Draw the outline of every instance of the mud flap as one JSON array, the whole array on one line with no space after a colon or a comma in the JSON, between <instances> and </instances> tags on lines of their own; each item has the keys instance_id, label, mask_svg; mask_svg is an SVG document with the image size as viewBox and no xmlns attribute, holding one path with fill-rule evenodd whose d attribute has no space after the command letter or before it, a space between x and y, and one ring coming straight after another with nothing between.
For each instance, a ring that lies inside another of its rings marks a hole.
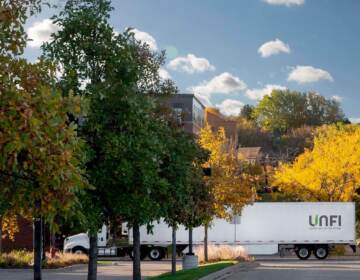
<instances>
[{"instance_id":1,"label":"mud flap","mask_svg":"<svg viewBox=\"0 0 360 280\"><path fill-rule=\"evenodd\" d=\"M356 253L356 245L349 245L353 251L353 253Z\"/></svg>"}]
</instances>

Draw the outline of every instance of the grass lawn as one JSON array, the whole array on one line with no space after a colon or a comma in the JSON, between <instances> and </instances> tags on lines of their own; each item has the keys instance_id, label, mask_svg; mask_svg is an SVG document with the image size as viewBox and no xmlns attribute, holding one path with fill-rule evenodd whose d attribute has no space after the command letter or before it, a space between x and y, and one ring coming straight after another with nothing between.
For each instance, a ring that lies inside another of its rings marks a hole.
<instances>
[{"instance_id":1,"label":"grass lawn","mask_svg":"<svg viewBox=\"0 0 360 280\"><path fill-rule=\"evenodd\" d=\"M103 260L99 260L101 261L97 261L97 264L102 265L110 265L114 263L116 261Z\"/></svg>"},{"instance_id":2,"label":"grass lawn","mask_svg":"<svg viewBox=\"0 0 360 280\"><path fill-rule=\"evenodd\" d=\"M236 263L236 261L223 261L221 262L214 263L208 264L206 264L194 269L177 271L176 275L172 277L171 273L166 273L159 276L149 278L152 280L195 280L225 268L230 266Z\"/></svg>"}]
</instances>

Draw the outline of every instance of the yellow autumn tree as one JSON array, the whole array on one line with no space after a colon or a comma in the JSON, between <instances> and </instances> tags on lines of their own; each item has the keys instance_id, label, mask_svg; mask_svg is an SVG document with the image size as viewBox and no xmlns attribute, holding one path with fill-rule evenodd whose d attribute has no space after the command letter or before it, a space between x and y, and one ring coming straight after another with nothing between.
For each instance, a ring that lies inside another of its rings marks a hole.
<instances>
[{"instance_id":1,"label":"yellow autumn tree","mask_svg":"<svg viewBox=\"0 0 360 280\"><path fill-rule=\"evenodd\" d=\"M206 179L214 196L214 211L216 216L223 218L230 218L232 213L239 214L244 206L252 202L255 197L255 187L259 179L259 175L248 172L253 169L243 160L238 158L235 149L225 135L225 131L222 127L216 132L212 131L210 126L208 125L202 129L199 140L202 147L210 152L209 160L204 165L205 168L211 168L211 176Z\"/></svg>"},{"instance_id":2,"label":"yellow autumn tree","mask_svg":"<svg viewBox=\"0 0 360 280\"><path fill-rule=\"evenodd\" d=\"M317 130L314 142L314 146L312 150L307 150L296 159L294 163L281 165L274 175L273 185L280 187L281 191L299 199L307 201L351 201L356 194L356 190L360 185L360 127L355 125L332 125L322 127Z\"/></svg>"},{"instance_id":3,"label":"yellow autumn tree","mask_svg":"<svg viewBox=\"0 0 360 280\"><path fill-rule=\"evenodd\" d=\"M13 215L9 216L1 217L0 220L0 237L3 238L7 237L11 240L14 240L15 235L18 231L19 233L19 229L17 221L17 217ZM0 248L1 250L1 246Z\"/></svg>"}]
</instances>

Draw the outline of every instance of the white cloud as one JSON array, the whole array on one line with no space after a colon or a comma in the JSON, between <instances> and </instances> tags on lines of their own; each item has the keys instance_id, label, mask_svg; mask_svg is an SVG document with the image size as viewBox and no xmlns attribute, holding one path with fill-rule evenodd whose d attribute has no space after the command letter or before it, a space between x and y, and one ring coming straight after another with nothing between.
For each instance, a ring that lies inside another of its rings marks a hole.
<instances>
[{"instance_id":1,"label":"white cloud","mask_svg":"<svg viewBox=\"0 0 360 280\"><path fill-rule=\"evenodd\" d=\"M237 116L239 115L241 110L244 105L241 101L230 99L226 99L220 104L216 105L217 108L219 108L220 112L225 115L228 116Z\"/></svg>"},{"instance_id":2,"label":"white cloud","mask_svg":"<svg viewBox=\"0 0 360 280\"><path fill-rule=\"evenodd\" d=\"M302 83L307 83L316 82L322 80L326 80L333 81L333 78L330 73L322 69L316 68L312 66L295 66L297 67L293 68L288 77L288 81L295 81L301 84Z\"/></svg>"},{"instance_id":3,"label":"white cloud","mask_svg":"<svg viewBox=\"0 0 360 280\"><path fill-rule=\"evenodd\" d=\"M157 51L158 49L158 47L155 38L148 33L143 31L141 31L135 28L131 30L134 34L135 39L142 42L142 43L146 43L152 51Z\"/></svg>"},{"instance_id":4,"label":"white cloud","mask_svg":"<svg viewBox=\"0 0 360 280\"><path fill-rule=\"evenodd\" d=\"M289 7L292 6L300 6L304 4L305 2L305 0L263 0L267 3L271 5L284 5Z\"/></svg>"},{"instance_id":5,"label":"white cloud","mask_svg":"<svg viewBox=\"0 0 360 280\"><path fill-rule=\"evenodd\" d=\"M264 86L266 87L261 88L247 89L245 93L248 98L255 100L260 100L266 95L270 95L271 93L274 89L281 90L286 90L286 87L279 85L268 84Z\"/></svg>"},{"instance_id":6,"label":"white cloud","mask_svg":"<svg viewBox=\"0 0 360 280\"><path fill-rule=\"evenodd\" d=\"M158 70L160 78L164 80L170 79L172 78L168 71L165 69L161 67L160 69L159 67L159 72Z\"/></svg>"},{"instance_id":7,"label":"white cloud","mask_svg":"<svg viewBox=\"0 0 360 280\"><path fill-rule=\"evenodd\" d=\"M43 43L51 41L51 34L56 32L60 29L58 25L53 24L52 20L48 19L43 19L45 20L34 22L27 30L27 34L30 40L32 41L29 41L28 46L33 48L37 48L41 46Z\"/></svg>"},{"instance_id":8,"label":"white cloud","mask_svg":"<svg viewBox=\"0 0 360 280\"><path fill-rule=\"evenodd\" d=\"M241 79L227 72L225 72L221 74L208 81L205 81L194 87L190 88L193 92L208 96L214 93L220 93L227 94L237 92L246 89L247 86L244 81L240 80Z\"/></svg>"},{"instance_id":9,"label":"white cloud","mask_svg":"<svg viewBox=\"0 0 360 280\"><path fill-rule=\"evenodd\" d=\"M334 95L330 98L338 102L341 102L343 99L344 98L338 95Z\"/></svg>"},{"instance_id":10,"label":"white cloud","mask_svg":"<svg viewBox=\"0 0 360 280\"><path fill-rule=\"evenodd\" d=\"M258 53L260 53L262 57L267 57L281 53L281 52L286 53L290 53L291 51L289 45L278 39L276 39L272 41L269 41L261 45L258 50Z\"/></svg>"},{"instance_id":11,"label":"white cloud","mask_svg":"<svg viewBox=\"0 0 360 280\"><path fill-rule=\"evenodd\" d=\"M353 117L354 118L349 118L350 122L354 124L360 124L360 117L355 118Z\"/></svg>"},{"instance_id":12,"label":"white cloud","mask_svg":"<svg viewBox=\"0 0 360 280\"><path fill-rule=\"evenodd\" d=\"M212 65L210 63L206 58L197 57L193 54L189 54L186 56L178 57L170 61L168 65L168 68L176 71L180 71L190 73L201 72L210 71L214 71L215 67Z\"/></svg>"}]
</instances>

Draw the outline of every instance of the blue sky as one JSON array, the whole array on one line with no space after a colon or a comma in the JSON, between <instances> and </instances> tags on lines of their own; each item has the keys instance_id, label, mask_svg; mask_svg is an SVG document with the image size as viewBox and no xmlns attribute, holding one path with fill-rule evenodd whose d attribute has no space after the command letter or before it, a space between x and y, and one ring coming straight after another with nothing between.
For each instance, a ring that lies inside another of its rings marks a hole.
<instances>
[{"instance_id":1,"label":"blue sky","mask_svg":"<svg viewBox=\"0 0 360 280\"><path fill-rule=\"evenodd\" d=\"M205 100L210 101L213 106L218 106L225 114L236 114L242 104L255 104L264 94L268 94L272 88L285 88L302 91L315 91L323 95L340 101L347 117L360 120L360 35L360 1L355 0L213 0L113 0L114 11L110 20L116 30L122 31L127 27L134 27L138 38L149 42L153 49L165 49L169 52L167 62L162 71L162 75L170 75L176 82L181 92L195 92ZM44 20L58 11L46 9L41 15L31 19L27 25L29 33L34 37L33 46L27 48L25 55L33 61L39 54L37 41L44 40L46 31L51 28L50 23Z\"/></svg>"}]
</instances>

